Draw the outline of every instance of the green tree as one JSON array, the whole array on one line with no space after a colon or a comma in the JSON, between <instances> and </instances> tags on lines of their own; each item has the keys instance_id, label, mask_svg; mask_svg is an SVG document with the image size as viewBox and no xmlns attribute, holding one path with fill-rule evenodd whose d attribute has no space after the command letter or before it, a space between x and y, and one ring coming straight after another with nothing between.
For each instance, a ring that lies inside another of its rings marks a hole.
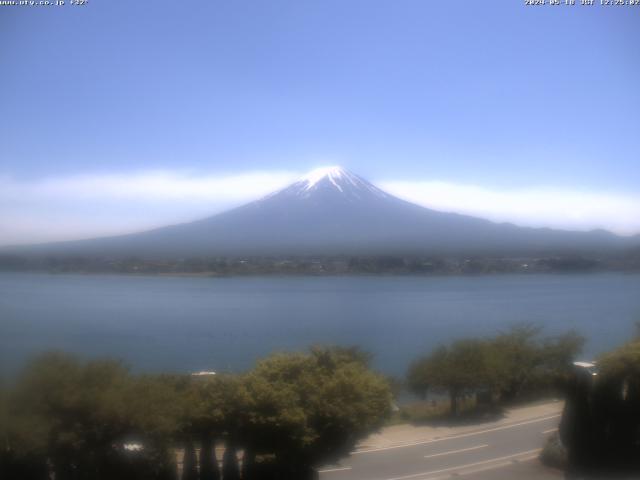
<instances>
[{"instance_id":1,"label":"green tree","mask_svg":"<svg viewBox=\"0 0 640 480\"><path fill-rule=\"evenodd\" d=\"M568 451L568 469L570 473L587 471L595 478L639 478L640 470L640 341L634 341L601 356L596 363L597 373L585 368L575 368L568 378L565 405L559 428L561 438Z\"/></svg>"},{"instance_id":2,"label":"green tree","mask_svg":"<svg viewBox=\"0 0 640 480\"><path fill-rule=\"evenodd\" d=\"M414 392L425 395L428 387L438 390L443 390L448 393L450 400L450 411L454 416L459 414L459 401L462 396L474 393L481 389L492 389L497 381L495 366L486 341L468 339L455 341L450 346L440 346L430 354L414 362L410 367L408 373L408 383Z\"/></svg>"},{"instance_id":3,"label":"green tree","mask_svg":"<svg viewBox=\"0 0 640 480\"><path fill-rule=\"evenodd\" d=\"M73 357L62 354L47 354L33 360L16 387L11 400L11 411L16 427L11 443L14 450L34 453L41 452L51 461L56 478L62 480L84 478L104 479L115 478L167 478L172 466L171 458L162 444L153 441L166 433L152 425L152 414L138 418L140 403L146 403L145 411L149 411L151 394L145 399L137 397L148 390L136 388L136 382L121 363L110 361L95 361L83 363ZM133 440L140 441L145 450L138 454L128 453L123 444ZM147 433L157 431L159 436Z\"/></svg>"},{"instance_id":4,"label":"green tree","mask_svg":"<svg viewBox=\"0 0 640 480\"><path fill-rule=\"evenodd\" d=\"M328 358L330 357L332 362L337 363L348 363L352 362L357 363L365 367L370 367L373 356L370 352L365 350L358 346L353 345L347 346L333 345L335 346L324 346L320 345L312 347L310 350L313 355L319 358L324 356Z\"/></svg>"},{"instance_id":5,"label":"green tree","mask_svg":"<svg viewBox=\"0 0 640 480\"><path fill-rule=\"evenodd\" d=\"M214 448L216 440L226 445L223 466L225 480L241 478L235 450L244 449L243 479L262 478L258 464L265 464L264 459L274 459L275 470L281 479L313 477L315 465L333 460L349 452L358 440L380 426L390 409L391 398L387 380L366 368L370 357L359 349L340 347L314 347L309 354L275 355L261 362L247 375L200 378L183 375L153 375L133 376L122 363L104 360L84 362L65 354L48 354L35 359L12 391L0 395L0 435L4 444L0 457L3 477L45 480L51 472L60 480L102 479L176 480L175 457L170 453L177 445L185 449L183 475L185 479L217 480L220 476ZM194 448L199 443L201 447L200 466L198 470ZM26 465L41 465L41 471L26 471ZM45 458L52 462L52 472L47 471ZM141 446L131 449L124 446L133 442Z\"/></svg>"},{"instance_id":6,"label":"green tree","mask_svg":"<svg viewBox=\"0 0 640 480\"><path fill-rule=\"evenodd\" d=\"M182 447L182 471L181 480L198 480L202 477L207 480L217 472L217 463L213 465L213 428L211 416L216 414L216 405L212 405L206 401L206 387L210 383L206 377L201 379L188 375L165 375L158 378L157 382L164 383L171 391L174 399L173 428L172 438L178 446ZM201 446L200 458L200 470L196 447L197 442Z\"/></svg>"},{"instance_id":7,"label":"green tree","mask_svg":"<svg viewBox=\"0 0 640 480\"><path fill-rule=\"evenodd\" d=\"M598 380L600 383L609 382L626 382L628 392L630 388L640 390L640 341L634 341L624 345L613 351L603 355L598 360Z\"/></svg>"},{"instance_id":8,"label":"green tree","mask_svg":"<svg viewBox=\"0 0 640 480\"><path fill-rule=\"evenodd\" d=\"M195 448L193 442L191 438L186 438L183 444L183 448L182 475L181 480L198 480L199 476L196 453Z\"/></svg>"},{"instance_id":9,"label":"green tree","mask_svg":"<svg viewBox=\"0 0 640 480\"><path fill-rule=\"evenodd\" d=\"M225 440L226 443L234 441L237 434L241 414L245 404L240 387L241 383L239 378L227 375L197 377L192 380L194 391L193 401L196 402L192 413L193 417L191 423L193 432L200 441L201 448L200 461L200 480L218 480L221 474L215 452L215 446L216 440Z\"/></svg>"},{"instance_id":10,"label":"green tree","mask_svg":"<svg viewBox=\"0 0 640 480\"><path fill-rule=\"evenodd\" d=\"M235 444L231 443L231 441L227 441L224 452L223 457L223 469L222 473L224 479L233 480L240 480L240 471L237 459L237 452Z\"/></svg>"},{"instance_id":11,"label":"green tree","mask_svg":"<svg viewBox=\"0 0 640 480\"><path fill-rule=\"evenodd\" d=\"M529 324L519 324L512 327L506 332L499 335L489 343L490 353L497 371L496 373L499 378L498 384L500 399L509 401L515 399L532 379L543 360L540 349L538 337L541 331L540 327Z\"/></svg>"},{"instance_id":12,"label":"green tree","mask_svg":"<svg viewBox=\"0 0 640 480\"><path fill-rule=\"evenodd\" d=\"M431 385L431 373L433 365L436 361L436 356L432 354L428 356L424 356L412 361L408 369L406 377L406 383L409 390L424 400L426 399Z\"/></svg>"},{"instance_id":13,"label":"green tree","mask_svg":"<svg viewBox=\"0 0 640 480\"><path fill-rule=\"evenodd\" d=\"M476 393L481 390L498 394L503 401L513 400L526 391L541 391L553 385L569 371L572 361L580 352L584 343L584 338L576 332L571 330L563 334L546 338L540 338L541 328L528 324L520 324L512 327L507 331L487 340L469 339L458 340L447 346L440 346L431 353L412 362L406 374L407 385L411 391L424 398L429 389L448 391L451 402L451 412L455 415L459 412L458 401L462 395Z\"/></svg>"},{"instance_id":14,"label":"green tree","mask_svg":"<svg viewBox=\"0 0 640 480\"><path fill-rule=\"evenodd\" d=\"M314 466L340 458L352 450L359 439L380 427L390 411L391 397L388 385L384 378L367 369L360 355L345 354L344 348L315 348L308 354L274 355L263 361L246 377L245 383L248 394L248 414L244 427L246 446L253 452L275 454L281 469L285 469L284 478L304 478L312 475Z\"/></svg>"},{"instance_id":15,"label":"green tree","mask_svg":"<svg viewBox=\"0 0 640 480\"><path fill-rule=\"evenodd\" d=\"M580 334L573 330L554 336L541 338L541 327L526 324L513 326L509 331L499 335L490 342L491 354L497 371L499 392L502 401L512 401L526 392L542 391L552 386L568 373L575 358L582 350L585 340Z\"/></svg>"},{"instance_id":16,"label":"green tree","mask_svg":"<svg viewBox=\"0 0 640 480\"><path fill-rule=\"evenodd\" d=\"M575 330L570 330L565 333L547 338L542 341L540 348L541 365L545 374L550 375L558 375L565 374L571 369L572 363L578 355L582 352L586 339L579 333Z\"/></svg>"},{"instance_id":17,"label":"green tree","mask_svg":"<svg viewBox=\"0 0 640 480\"><path fill-rule=\"evenodd\" d=\"M49 478L49 473L46 463L46 432L42 430L36 419L23 416L17 416L12 404L12 393L7 389L0 389L0 478L32 480L44 480Z\"/></svg>"}]
</instances>

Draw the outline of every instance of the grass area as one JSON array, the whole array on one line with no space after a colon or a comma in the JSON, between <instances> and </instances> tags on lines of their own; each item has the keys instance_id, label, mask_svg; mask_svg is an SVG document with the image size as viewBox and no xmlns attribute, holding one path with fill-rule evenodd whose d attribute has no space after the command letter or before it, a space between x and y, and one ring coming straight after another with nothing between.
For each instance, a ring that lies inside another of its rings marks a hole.
<instances>
[{"instance_id":1,"label":"grass area","mask_svg":"<svg viewBox=\"0 0 640 480\"><path fill-rule=\"evenodd\" d=\"M455 417L451 416L449 399L443 397L436 400L426 400L410 402L399 407L386 422L386 426L409 424L419 425L424 424L446 424L478 422L501 418L505 409L516 408L524 406L532 406L558 400L561 396L556 391L550 390L526 394L514 401L496 401L492 404L478 404L475 396L471 395L459 400L459 415Z\"/></svg>"},{"instance_id":2,"label":"grass area","mask_svg":"<svg viewBox=\"0 0 640 480\"><path fill-rule=\"evenodd\" d=\"M490 411L495 413L496 407L487 408L485 405L479 406L476 401L475 397L472 396L459 400L459 415L453 419L450 410L450 404L448 399L417 401L404 405L394 412L387 422L388 426L408 423L413 424L428 424L445 422L449 423L455 421L466 421L473 418L485 416Z\"/></svg>"}]
</instances>

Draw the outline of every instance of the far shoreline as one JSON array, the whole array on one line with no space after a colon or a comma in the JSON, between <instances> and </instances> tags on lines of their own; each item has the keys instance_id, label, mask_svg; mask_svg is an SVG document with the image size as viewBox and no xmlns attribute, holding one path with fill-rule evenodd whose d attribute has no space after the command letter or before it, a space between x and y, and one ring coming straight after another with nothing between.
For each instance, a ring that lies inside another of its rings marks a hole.
<instances>
[{"instance_id":1,"label":"far shoreline","mask_svg":"<svg viewBox=\"0 0 640 480\"><path fill-rule=\"evenodd\" d=\"M345 273L273 272L238 273L222 274L214 272L165 272L161 273L143 272L82 271L13 270L0 270L0 275L12 275L17 274L59 276L102 276L138 278L184 278L217 279L258 278L434 278L471 278L494 277L515 277L556 276L592 276L612 274L629 275L640 275L640 269L626 270L568 271L509 272L447 273L427 273L393 272L357 273L353 272Z\"/></svg>"}]
</instances>

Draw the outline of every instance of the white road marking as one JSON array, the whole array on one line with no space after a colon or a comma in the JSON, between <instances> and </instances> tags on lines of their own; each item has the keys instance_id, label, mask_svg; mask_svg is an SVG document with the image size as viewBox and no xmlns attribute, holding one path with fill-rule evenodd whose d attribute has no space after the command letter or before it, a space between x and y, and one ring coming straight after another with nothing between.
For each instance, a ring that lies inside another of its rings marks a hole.
<instances>
[{"instance_id":1,"label":"white road marking","mask_svg":"<svg viewBox=\"0 0 640 480\"><path fill-rule=\"evenodd\" d=\"M494 463L490 465L486 465L471 469L460 472L455 473L460 476L464 476L473 474L485 471L498 469L513 465L513 461L505 461L498 463ZM534 454L521 457L517 457L517 461L521 463L526 461L530 461L535 459L538 457L539 451ZM436 480L433 476L430 480ZM447 477L439 477L442 478L449 478Z\"/></svg>"},{"instance_id":2,"label":"white road marking","mask_svg":"<svg viewBox=\"0 0 640 480\"><path fill-rule=\"evenodd\" d=\"M557 431L559 429L555 428L551 428L553 429L550 429L542 431L543 434L545 434Z\"/></svg>"},{"instance_id":3,"label":"white road marking","mask_svg":"<svg viewBox=\"0 0 640 480\"><path fill-rule=\"evenodd\" d=\"M465 448L463 449L453 450L445 452L428 455L425 455L424 458L430 458L442 456L452 454L458 453L475 450L482 448L488 447L490 445L486 444L482 444L484 445L480 445L472 447Z\"/></svg>"},{"instance_id":4,"label":"white road marking","mask_svg":"<svg viewBox=\"0 0 640 480\"><path fill-rule=\"evenodd\" d=\"M435 477L431 476L427 479L421 479L424 480L449 480L454 477L462 477L486 471L494 470L514 465L513 464L513 460L509 461L504 461L497 463L493 463L489 465L480 466L475 468L455 472ZM519 463L533 460L539 457L537 453L536 454L516 458Z\"/></svg>"},{"instance_id":5,"label":"white road marking","mask_svg":"<svg viewBox=\"0 0 640 480\"><path fill-rule=\"evenodd\" d=\"M328 469L318 470L318 473L326 473L343 471L347 471L352 469L352 467L340 467L336 468L332 468Z\"/></svg>"},{"instance_id":6,"label":"white road marking","mask_svg":"<svg viewBox=\"0 0 640 480\"><path fill-rule=\"evenodd\" d=\"M480 431L477 431L446 437L396 445L385 447L374 448L350 452L353 455L382 451L421 445L450 440L472 436L481 434L520 426L539 422L559 417L562 416L559 414L531 420L492 428Z\"/></svg>"},{"instance_id":7,"label":"white road marking","mask_svg":"<svg viewBox=\"0 0 640 480\"><path fill-rule=\"evenodd\" d=\"M461 470L466 468L498 462L520 456L524 456L540 452L542 449L534 449L509 455L462 465L455 466L442 469L424 472L402 476L389 478L385 480L404 480L414 478L423 477L456 470ZM510 464L508 463L503 465Z\"/></svg>"}]
</instances>

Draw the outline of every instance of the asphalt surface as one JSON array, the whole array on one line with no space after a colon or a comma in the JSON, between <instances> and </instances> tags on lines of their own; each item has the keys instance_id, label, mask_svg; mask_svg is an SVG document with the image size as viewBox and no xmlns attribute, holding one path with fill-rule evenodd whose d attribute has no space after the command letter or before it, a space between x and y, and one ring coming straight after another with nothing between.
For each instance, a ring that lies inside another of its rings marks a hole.
<instances>
[{"instance_id":1,"label":"asphalt surface","mask_svg":"<svg viewBox=\"0 0 640 480\"><path fill-rule=\"evenodd\" d=\"M488 423L480 425L472 431L419 441L413 440L404 444L362 449L353 453L337 465L327 466L320 470L320 480L430 480L455 478L460 477L472 480L505 479L532 480L556 480L563 477L559 472L542 466L537 459L546 437L556 430L559 419L558 413L539 417L530 418L511 423Z\"/></svg>"}]
</instances>

